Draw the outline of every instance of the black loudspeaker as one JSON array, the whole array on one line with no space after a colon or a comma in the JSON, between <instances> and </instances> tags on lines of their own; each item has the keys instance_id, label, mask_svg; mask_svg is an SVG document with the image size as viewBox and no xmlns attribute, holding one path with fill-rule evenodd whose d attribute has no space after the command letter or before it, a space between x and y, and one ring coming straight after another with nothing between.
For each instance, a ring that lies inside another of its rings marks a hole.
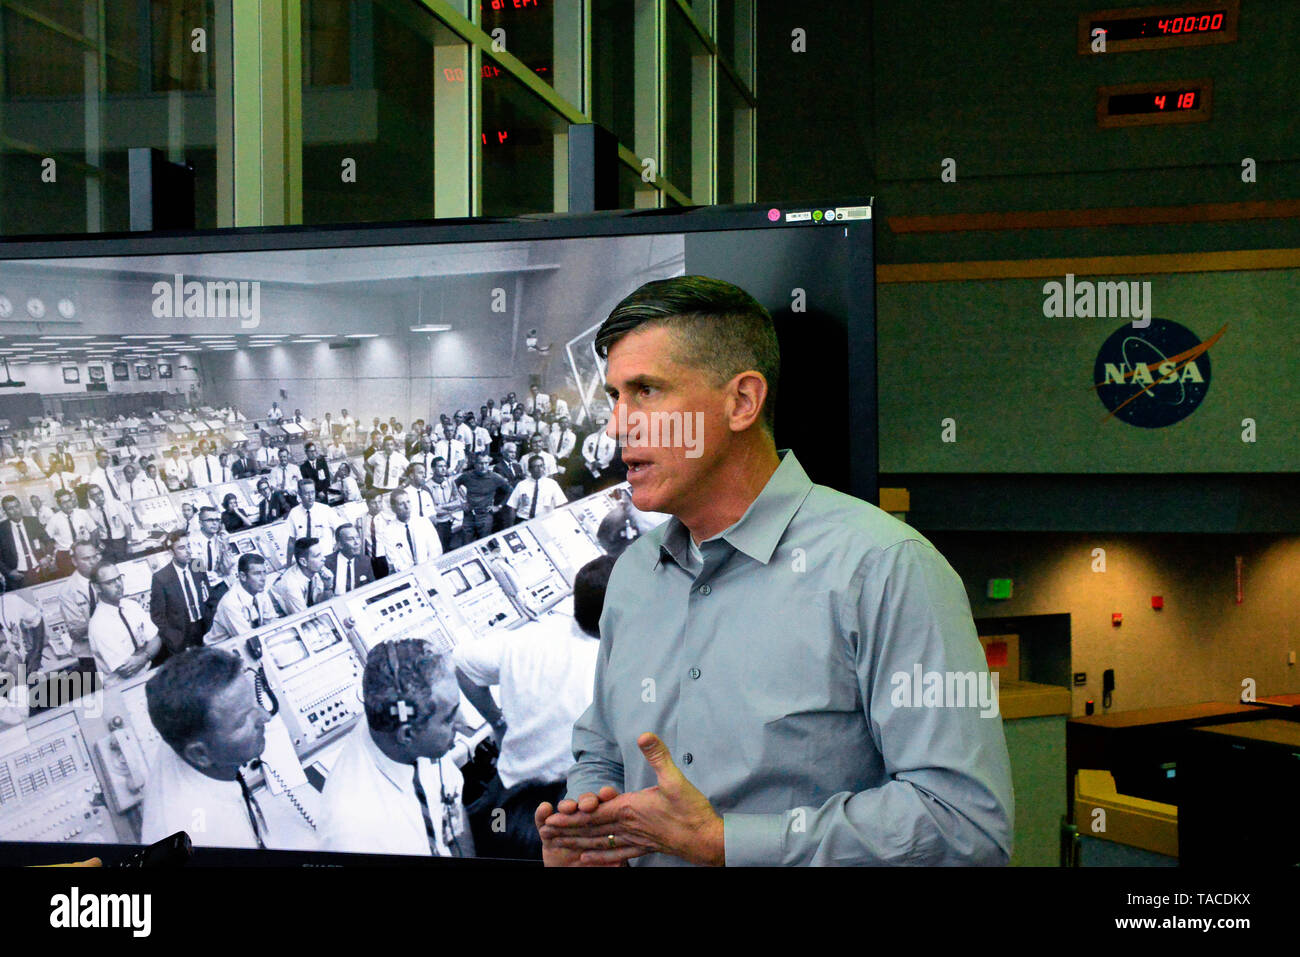
<instances>
[{"instance_id":1,"label":"black loudspeaker","mask_svg":"<svg viewBox=\"0 0 1300 957\"><path fill-rule=\"evenodd\" d=\"M579 213L618 209L618 180L619 168L617 136L598 124L576 124L569 127L568 142L568 213Z\"/></svg>"},{"instance_id":2,"label":"black loudspeaker","mask_svg":"<svg viewBox=\"0 0 1300 957\"><path fill-rule=\"evenodd\" d=\"M130 231L173 230L191 230L195 228L195 171L191 165L169 162L162 151L150 148L135 148L128 151L130 218Z\"/></svg>"}]
</instances>

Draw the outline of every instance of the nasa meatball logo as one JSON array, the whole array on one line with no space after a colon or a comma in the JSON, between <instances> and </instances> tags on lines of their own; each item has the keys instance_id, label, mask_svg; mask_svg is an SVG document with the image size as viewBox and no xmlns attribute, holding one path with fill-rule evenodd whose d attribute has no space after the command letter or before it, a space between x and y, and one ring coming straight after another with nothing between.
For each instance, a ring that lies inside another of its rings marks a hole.
<instances>
[{"instance_id":1,"label":"nasa meatball logo","mask_svg":"<svg viewBox=\"0 0 1300 957\"><path fill-rule=\"evenodd\" d=\"M1119 328L1102 345L1094 366L1094 388L1108 412L1107 419L1113 417L1137 427L1160 428L1182 421L1200 406L1208 392L1211 376L1209 350L1225 332L1227 325L1203 342L1187 327L1167 319L1152 318L1148 327L1138 329L1130 323Z\"/></svg>"}]
</instances>

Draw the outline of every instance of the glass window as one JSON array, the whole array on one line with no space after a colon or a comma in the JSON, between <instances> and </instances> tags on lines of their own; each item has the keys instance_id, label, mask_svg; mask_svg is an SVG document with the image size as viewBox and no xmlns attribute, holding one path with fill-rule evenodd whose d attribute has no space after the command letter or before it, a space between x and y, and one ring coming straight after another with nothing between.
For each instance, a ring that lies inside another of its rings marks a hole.
<instances>
[{"instance_id":1,"label":"glass window","mask_svg":"<svg viewBox=\"0 0 1300 957\"><path fill-rule=\"evenodd\" d=\"M554 0L483 0L479 3L482 31L495 38L495 31L501 30L506 51L519 60L549 84L554 85L554 37L555 21Z\"/></svg>"},{"instance_id":2,"label":"glass window","mask_svg":"<svg viewBox=\"0 0 1300 957\"><path fill-rule=\"evenodd\" d=\"M629 24L631 4L626 0L592 0L591 59L592 119L614 133L623 145L636 150L635 99L635 31Z\"/></svg>"},{"instance_id":3,"label":"glass window","mask_svg":"<svg viewBox=\"0 0 1300 957\"><path fill-rule=\"evenodd\" d=\"M718 139L716 152L717 174L717 204L750 203L752 192L750 160L752 149L753 109L740 94L729 75L719 69L718 74L719 92L717 122Z\"/></svg>"},{"instance_id":4,"label":"glass window","mask_svg":"<svg viewBox=\"0 0 1300 957\"><path fill-rule=\"evenodd\" d=\"M46 0L40 3L5 5L0 12L0 67L3 71L0 116L0 231L5 234L118 231L129 229L128 149L149 146L195 168L195 223L200 229L217 226L215 48L229 39L216 36L216 7L231 0L154 0L144 3L86 3L81 0Z\"/></svg>"},{"instance_id":5,"label":"glass window","mask_svg":"<svg viewBox=\"0 0 1300 957\"><path fill-rule=\"evenodd\" d=\"M658 200L658 190L654 185L643 182L639 171L620 163L619 170L619 209L656 208Z\"/></svg>"},{"instance_id":6,"label":"glass window","mask_svg":"<svg viewBox=\"0 0 1300 957\"><path fill-rule=\"evenodd\" d=\"M436 108L444 92L463 95L468 79L463 65L467 45L431 14L408 0L357 0L353 2L310 0L302 4L303 56L303 223L356 222L434 217ZM463 150L466 126L459 122L450 126Z\"/></svg>"},{"instance_id":7,"label":"glass window","mask_svg":"<svg viewBox=\"0 0 1300 957\"><path fill-rule=\"evenodd\" d=\"M556 202L556 162L567 164L567 122L511 75L503 71L489 79L485 76L483 84L482 128L480 132L482 181L482 216L504 216L553 211L564 206L568 199ZM485 59L485 71L490 62Z\"/></svg>"},{"instance_id":8,"label":"glass window","mask_svg":"<svg viewBox=\"0 0 1300 957\"><path fill-rule=\"evenodd\" d=\"M714 0L717 10L717 23L714 38L722 57L731 64L743 81L753 89L752 69L753 63L753 0Z\"/></svg>"},{"instance_id":9,"label":"glass window","mask_svg":"<svg viewBox=\"0 0 1300 957\"><path fill-rule=\"evenodd\" d=\"M670 4L668 10L666 90L667 109L664 135L665 151L662 174L696 203L709 202L710 100L711 57L700 38L675 4Z\"/></svg>"}]
</instances>

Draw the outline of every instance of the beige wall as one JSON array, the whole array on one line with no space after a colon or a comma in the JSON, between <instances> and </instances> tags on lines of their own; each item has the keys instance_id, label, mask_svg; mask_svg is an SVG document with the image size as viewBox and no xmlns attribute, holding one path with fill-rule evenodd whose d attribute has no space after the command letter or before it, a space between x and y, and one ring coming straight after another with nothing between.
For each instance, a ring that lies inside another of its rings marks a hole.
<instances>
[{"instance_id":1,"label":"beige wall","mask_svg":"<svg viewBox=\"0 0 1300 957\"><path fill-rule=\"evenodd\" d=\"M1258 696L1300 692L1300 666L1287 665L1288 651L1300 651L1300 602L1296 601L1300 572L1300 536L1016 534L936 534L930 537L965 581L975 617L989 617L1068 613L1072 616L1072 672L1087 671L1088 686L1074 690L1074 715L1083 715L1086 698L1093 697L1100 714L1102 671L1113 667L1116 679L1111 712L1198 702L1238 700L1244 678L1255 678ZM985 597L988 578L1014 578L1013 598L996 602ZM1244 602L1236 605L1234 571L1236 555L1243 556ZM1093 571L1093 548L1105 549L1106 572ZM1164 596L1162 612L1150 608L1151 595ZM1111 625L1112 611L1124 614L1122 626Z\"/></svg>"}]
</instances>

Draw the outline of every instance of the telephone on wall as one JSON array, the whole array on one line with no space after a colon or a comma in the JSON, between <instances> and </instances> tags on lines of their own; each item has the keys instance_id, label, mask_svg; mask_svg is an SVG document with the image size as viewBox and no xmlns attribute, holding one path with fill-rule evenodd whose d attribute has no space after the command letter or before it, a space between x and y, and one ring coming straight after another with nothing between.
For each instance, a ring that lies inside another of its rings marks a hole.
<instances>
[{"instance_id":1,"label":"telephone on wall","mask_svg":"<svg viewBox=\"0 0 1300 957\"><path fill-rule=\"evenodd\" d=\"M147 762L138 740L119 717L112 720L110 733L93 744L94 757L99 767L110 807L117 814L123 813L141 801L149 771Z\"/></svg>"}]
</instances>

